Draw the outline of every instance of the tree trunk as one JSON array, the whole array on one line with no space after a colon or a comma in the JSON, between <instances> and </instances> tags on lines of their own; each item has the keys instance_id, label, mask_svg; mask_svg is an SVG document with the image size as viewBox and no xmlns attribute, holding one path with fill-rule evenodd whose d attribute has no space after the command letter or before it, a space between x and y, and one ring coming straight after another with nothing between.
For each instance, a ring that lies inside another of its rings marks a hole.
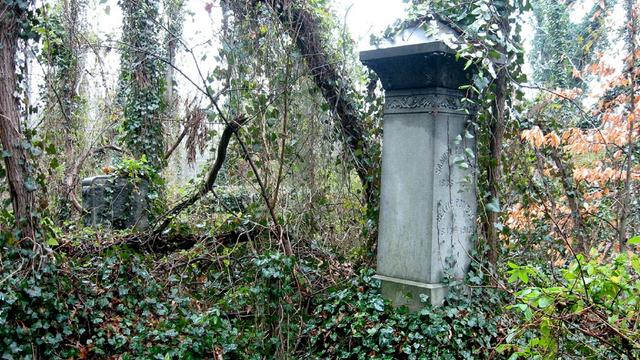
<instances>
[{"instance_id":1,"label":"tree trunk","mask_svg":"<svg viewBox=\"0 0 640 360\"><path fill-rule=\"evenodd\" d=\"M76 112L78 105L78 85L80 76L80 46L77 39L80 25L80 13L82 6L78 0L64 0L63 4L65 33L64 38L64 46L70 57L70 65L60 70L62 73L60 78L61 84L61 93L59 101L60 109L64 119L63 126L65 170L64 178L61 183L62 188L60 214L62 218L69 216L71 208L70 203L77 211L79 203L75 191L78 180L76 167L78 167L77 151L78 142L77 135L80 130L79 118Z\"/></svg>"},{"instance_id":2,"label":"tree trunk","mask_svg":"<svg viewBox=\"0 0 640 360\"><path fill-rule=\"evenodd\" d=\"M170 84L164 84L165 77L163 65L158 56L159 38L159 0L153 0L137 1L133 0L125 0L118 2L123 12L122 25L122 44L120 60L120 86L123 93L122 100L123 119L122 124L122 138L127 148L136 159L140 159L145 156L149 164L156 172L160 172L167 165L164 156L166 151L163 122L166 108L163 87Z\"/></svg>"},{"instance_id":3,"label":"tree trunk","mask_svg":"<svg viewBox=\"0 0 640 360\"><path fill-rule=\"evenodd\" d=\"M620 198L620 203L617 227L618 242L621 250L625 249L627 238L627 217L629 212L630 200L632 197L632 181L633 159L632 151L635 144L634 136L635 132L634 126L636 121L636 94L635 90L636 82L636 74L635 72L636 62L637 15L633 0L627 0L625 5L628 16L627 28L629 32L628 37L628 49L629 53L628 62L629 67L627 72L629 79L629 97L630 101L629 112L627 116L628 122L627 136L626 157L624 173L624 185Z\"/></svg>"},{"instance_id":4,"label":"tree trunk","mask_svg":"<svg viewBox=\"0 0 640 360\"><path fill-rule=\"evenodd\" d=\"M508 88L508 64L504 64L499 70L494 83L495 87L494 93L495 97L491 105L490 137L489 141L490 159L487 170L488 188L491 197L490 201L499 203L500 195L500 184L502 180L502 149L505 132L506 118L506 104ZM495 271L498 258L498 232L495 225L499 220L499 213L491 211L487 213L485 227L486 240L489 246L489 262ZM499 26L503 34L510 34L509 15L509 10L507 6L497 7L500 16ZM500 52L505 53L507 49L499 48Z\"/></svg>"},{"instance_id":5,"label":"tree trunk","mask_svg":"<svg viewBox=\"0 0 640 360\"><path fill-rule=\"evenodd\" d=\"M493 116L490 127L490 141L489 145L490 155L490 159L487 171L489 192L491 197L490 201L497 202L500 198L500 183L502 175L502 147L505 130L505 109L507 84L506 73L506 69L501 69L495 82L495 98L491 107ZM494 211L487 212L485 227L486 233L486 239L489 246L489 262L495 270L497 264L498 254L498 232L495 225L499 220L499 213Z\"/></svg>"},{"instance_id":6,"label":"tree trunk","mask_svg":"<svg viewBox=\"0 0 640 360\"><path fill-rule=\"evenodd\" d=\"M562 184L573 221L573 232L576 242L576 251L587 255L590 245L586 237L585 228L577 199L579 195L578 190L573 181L572 171L565 166L557 149L551 149L551 156L558 169Z\"/></svg>"},{"instance_id":7,"label":"tree trunk","mask_svg":"<svg viewBox=\"0 0 640 360\"><path fill-rule=\"evenodd\" d=\"M29 166L26 152L22 144L25 139L22 133L20 123L20 109L18 101L14 95L17 91L16 62L16 57L18 45L20 10L15 6L8 5L4 1L0 3L0 42L2 46L0 50L0 137L4 153L3 157L16 224L21 233L21 238L35 240L34 193L27 186L27 181L34 182L29 177Z\"/></svg>"}]
</instances>

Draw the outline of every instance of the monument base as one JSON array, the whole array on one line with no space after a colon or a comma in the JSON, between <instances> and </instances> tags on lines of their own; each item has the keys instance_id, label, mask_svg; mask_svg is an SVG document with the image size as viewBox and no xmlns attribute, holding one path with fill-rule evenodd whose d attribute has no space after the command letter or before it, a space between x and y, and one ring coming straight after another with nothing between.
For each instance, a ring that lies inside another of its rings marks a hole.
<instances>
[{"instance_id":1,"label":"monument base","mask_svg":"<svg viewBox=\"0 0 640 360\"><path fill-rule=\"evenodd\" d=\"M383 297L390 300L395 307L406 306L412 311L417 311L424 307L420 294L428 295L428 302L433 306L441 306L443 303L448 291L448 286L440 283L430 284L401 279L380 275L375 275L374 278L381 281L381 285L380 290Z\"/></svg>"}]
</instances>

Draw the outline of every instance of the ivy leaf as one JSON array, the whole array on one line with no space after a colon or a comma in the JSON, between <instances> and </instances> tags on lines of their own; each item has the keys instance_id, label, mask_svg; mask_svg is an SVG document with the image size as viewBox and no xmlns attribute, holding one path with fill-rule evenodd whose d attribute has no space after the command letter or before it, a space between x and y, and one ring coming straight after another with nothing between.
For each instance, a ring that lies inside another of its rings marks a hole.
<instances>
[{"instance_id":1,"label":"ivy leaf","mask_svg":"<svg viewBox=\"0 0 640 360\"><path fill-rule=\"evenodd\" d=\"M466 70L472 65L473 61L473 59L469 59L466 63L464 67L464 70Z\"/></svg>"},{"instance_id":2,"label":"ivy leaf","mask_svg":"<svg viewBox=\"0 0 640 360\"><path fill-rule=\"evenodd\" d=\"M42 290L41 288L37 286L33 286L32 288L26 289L27 294L33 298L40 297L42 294Z\"/></svg>"},{"instance_id":3,"label":"ivy leaf","mask_svg":"<svg viewBox=\"0 0 640 360\"><path fill-rule=\"evenodd\" d=\"M496 213L498 213L501 211L499 203L497 198L492 198L491 202L485 205L485 207L488 211Z\"/></svg>"},{"instance_id":4,"label":"ivy leaf","mask_svg":"<svg viewBox=\"0 0 640 360\"><path fill-rule=\"evenodd\" d=\"M457 156L453 159L453 163L456 164L460 164L465 163L465 158L462 156Z\"/></svg>"},{"instance_id":5,"label":"ivy leaf","mask_svg":"<svg viewBox=\"0 0 640 360\"><path fill-rule=\"evenodd\" d=\"M42 152L39 148L35 147L31 147L30 150L33 156L37 157L41 155L42 153Z\"/></svg>"},{"instance_id":6,"label":"ivy leaf","mask_svg":"<svg viewBox=\"0 0 640 360\"><path fill-rule=\"evenodd\" d=\"M635 245L640 244L640 234L639 236L635 236L629 239L627 243L631 245Z\"/></svg>"},{"instance_id":7,"label":"ivy leaf","mask_svg":"<svg viewBox=\"0 0 640 360\"><path fill-rule=\"evenodd\" d=\"M382 299L381 298L377 298L372 302L372 306L375 310L380 312L384 311L384 303Z\"/></svg>"},{"instance_id":8,"label":"ivy leaf","mask_svg":"<svg viewBox=\"0 0 640 360\"><path fill-rule=\"evenodd\" d=\"M474 137L474 135L467 130L465 130L465 138L468 139L473 139Z\"/></svg>"},{"instance_id":9,"label":"ivy leaf","mask_svg":"<svg viewBox=\"0 0 640 360\"><path fill-rule=\"evenodd\" d=\"M552 299L548 297L544 296L543 296L539 298L538 302L538 306L541 308L545 308L552 304Z\"/></svg>"},{"instance_id":10,"label":"ivy leaf","mask_svg":"<svg viewBox=\"0 0 640 360\"><path fill-rule=\"evenodd\" d=\"M49 155L53 155L57 154L57 149L54 144L50 144L45 148L45 152Z\"/></svg>"},{"instance_id":11,"label":"ivy leaf","mask_svg":"<svg viewBox=\"0 0 640 360\"><path fill-rule=\"evenodd\" d=\"M476 158L475 157L475 154L474 154L472 149L470 148L465 148L465 152L467 155L468 156L472 159Z\"/></svg>"},{"instance_id":12,"label":"ivy leaf","mask_svg":"<svg viewBox=\"0 0 640 360\"><path fill-rule=\"evenodd\" d=\"M37 189L37 185L35 182L33 178L30 177L25 180L25 187L27 191L31 192L36 190Z\"/></svg>"},{"instance_id":13,"label":"ivy leaf","mask_svg":"<svg viewBox=\"0 0 640 360\"><path fill-rule=\"evenodd\" d=\"M58 159L57 158L53 158L50 162L49 164L51 168L56 169L61 165Z\"/></svg>"}]
</instances>

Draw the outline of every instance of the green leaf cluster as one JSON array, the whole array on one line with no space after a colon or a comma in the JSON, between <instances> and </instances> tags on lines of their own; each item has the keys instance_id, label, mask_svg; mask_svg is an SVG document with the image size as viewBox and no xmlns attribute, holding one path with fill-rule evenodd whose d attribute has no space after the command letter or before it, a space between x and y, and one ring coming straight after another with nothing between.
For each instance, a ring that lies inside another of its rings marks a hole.
<instances>
[{"instance_id":1,"label":"green leaf cluster","mask_svg":"<svg viewBox=\"0 0 640 360\"><path fill-rule=\"evenodd\" d=\"M630 359L640 357L640 332L637 328L637 318L640 311L640 258L635 254L621 254L610 263L601 263L592 251L592 259L587 261L582 255L578 255L575 261L559 271L559 274L550 276L537 267L510 264L510 282L514 283L519 282L526 286L515 294L517 303L509 307L521 316L521 325L512 328L505 344L499 348L504 351L513 351L513 358L556 358L562 354L580 358L625 358Z\"/></svg>"}]
</instances>

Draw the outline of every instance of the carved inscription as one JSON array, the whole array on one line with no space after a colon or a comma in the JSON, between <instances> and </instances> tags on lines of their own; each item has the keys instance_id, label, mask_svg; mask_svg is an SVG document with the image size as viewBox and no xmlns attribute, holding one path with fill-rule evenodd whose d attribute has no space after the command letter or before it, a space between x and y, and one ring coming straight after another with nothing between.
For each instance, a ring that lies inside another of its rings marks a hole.
<instances>
[{"instance_id":1,"label":"carved inscription","mask_svg":"<svg viewBox=\"0 0 640 360\"><path fill-rule=\"evenodd\" d=\"M454 179L448 178L443 178L438 180L438 185L441 187L449 188L453 186L454 185L453 180Z\"/></svg>"},{"instance_id":2,"label":"carved inscription","mask_svg":"<svg viewBox=\"0 0 640 360\"><path fill-rule=\"evenodd\" d=\"M448 166L448 153L444 152L440 157L435 167L435 174L437 175L441 175L445 166Z\"/></svg>"},{"instance_id":3,"label":"carved inscription","mask_svg":"<svg viewBox=\"0 0 640 360\"><path fill-rule=\"evenodd\" d=\"M454 200L450 203L441 204L438 208L436 220L440 223L444 220L446 214L450 214L452 210L459 214L463 214L465 219L473 219L475 215L471 206L466 200L458 198Z\"/></svg>"},{"instance_id":4,"label":"carved inscription","mask_svg":"<svg viewBox=\"0 0 640 360\"><path fill-rule=\"evenodd\" d=\"M453 255L457 260L460 256L459 244L465 243L475 231L475 214L470 204L464 199L458 198L453 201L443 204L439 204L436 217L437 229L437 237L439 246L437 251L440 261L444 262L447 257Z\"/></svg>"},{"instance_id":5,"label":"carved inscription","mask_svg":"<svg viewBox=\"0 0 640 360\"><path fill-rule=\"evenodd\" d=\"M444 237L449 236L456 235L460 235L464 236L472 234L475 230L474 226L469 225L461 226L455 225L451 227L446 227L440 230L439 234ZM441 238L440 242L444 243L445 239L446 238Z\"/></svg>"},{"instance_id":6,"label":"carved inscription","mask_svg":"<svg viewBox=\"0 0 640 360\"><path fill-rule=\"evenodd\" d=\"M446 151L441 154L438 161L434 167L434 173L436 177L436 182L439 187L449 188L454 186L455 181L451 178L449 169L450 163L450 154ZM463 152L462 146L456 145L453 149L453 156L457 156L462 154Z\"/></svg>"}]
</instances>

